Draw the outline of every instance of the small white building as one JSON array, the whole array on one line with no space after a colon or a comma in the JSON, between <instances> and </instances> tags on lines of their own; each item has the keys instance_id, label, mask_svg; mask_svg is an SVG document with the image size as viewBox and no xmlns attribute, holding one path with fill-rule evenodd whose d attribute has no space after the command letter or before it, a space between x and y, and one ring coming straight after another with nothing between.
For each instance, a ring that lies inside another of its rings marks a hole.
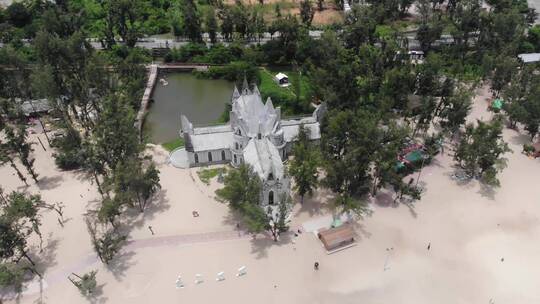
<instances>
[{"instance_id":1,"label":"small white building","mask_svg":"<svg viewBox=\"0 0 540 304\"><path fill-rule=\"evenodd\" d=\"M519 54L518 57L524 64L540 62L540 53L522 53L524 54Z\"/></svg>"},{"instance_id":2,"label":"small white building","mask_svg":"<svg viewBox=\"0 0 540 304\"><path fill-rule=\"evenodd\" d=\"M287 75L283 73L280 72L274 76L276 83L282 87L286 87L290 86L289 79Z\"/></svg>"}]
</instances>

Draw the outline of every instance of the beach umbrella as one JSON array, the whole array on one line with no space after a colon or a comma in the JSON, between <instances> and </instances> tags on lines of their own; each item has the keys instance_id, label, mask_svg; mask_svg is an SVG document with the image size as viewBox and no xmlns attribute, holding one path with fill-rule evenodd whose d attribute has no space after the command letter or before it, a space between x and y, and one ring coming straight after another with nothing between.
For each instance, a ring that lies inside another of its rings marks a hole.
<instances>
[{"instance_id":1,"label":"beach umbrella","mask_svg":"<svg viewBox=\"0 0 540 304\"><path fill-rule=\"evenodd\" d=\"M492 101L494 102L492 102L491 106L494 110L498 110L497 111L502 109L504 102L504 100L499 98L496 99Z\"/></svg>"}]
</instances>

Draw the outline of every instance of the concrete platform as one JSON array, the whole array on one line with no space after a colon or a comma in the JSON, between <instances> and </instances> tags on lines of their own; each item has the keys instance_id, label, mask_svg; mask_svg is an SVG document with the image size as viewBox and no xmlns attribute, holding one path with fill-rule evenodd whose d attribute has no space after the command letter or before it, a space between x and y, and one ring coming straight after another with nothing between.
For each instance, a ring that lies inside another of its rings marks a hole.
<instances>
[{"instance_id":1,"label":"concrete platform","mask_svg":"<svg viewBox=\"0 0 540 304\"><path fill-rule=\"evenodd\" d=\"M187 152L184 147L173 150L172 153L171 151L169 158L170 162L174 167L184 169L189 168L189 162Z\"/></svg>"}]
</instances>

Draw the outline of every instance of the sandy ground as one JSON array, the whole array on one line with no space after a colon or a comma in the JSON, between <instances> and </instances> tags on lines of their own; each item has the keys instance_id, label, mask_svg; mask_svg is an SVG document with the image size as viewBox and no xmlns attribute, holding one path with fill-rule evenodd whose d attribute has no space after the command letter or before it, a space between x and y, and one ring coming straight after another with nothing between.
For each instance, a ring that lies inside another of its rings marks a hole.
<instances>
[{"instance_id":1,"label":"sandy ground","mask_svg":"<svg viewBox=\"0 0 540 304\"><path fill-rule=\"evenodd\" d=\"M261 235L254 239L235 229L236 221L225 206L212 198L216 183L206 186L198 180L195 170L179 170L166 165L166 154L158 148L153 152L160 165L163 189L154 205L144 216L134 215L130 217L131 243L109 269L98 262L92 250L82 215L87 207L96 203L97 193L84 176L77 173L56 171L49 152L36 145L36 166L43 179L39 186L31 186L28 191L41 194L46 201L64 201L69 220L63 229L59 226L53 213L44 214L42 229L48 242L39 264L45 275L40 294L38 284L31 284L20 299L21 303L88 303L65 277L71 272L81 273L93 269L98 269L99 294L92 300L96 303L387 303L464 303L539 303L540 247L537 237L540 233L540 189L538 185L540 174L540 161L530 159L520 153L522 143L529 138L506 129L504 136L515 153L508 154L508 166L500 176L502 188L490 189L479 186L476 182L460 185L449 177L453 171L451 157L447 154L438 157L433 164L423 170L419 182L428 189L422 199L411 206L393 204L390 194L381 192L372 206L373 214L357 223L356 228L359 238L358 245L331 255L326 254L313 233L302 233L298 238L288 234L278 244ZM329 215L328 193L321 191L302 205L295 205L292 227L296 228ZM7 166L0 169L0 181L8 189L25 189ZM470 118L488 118L486 97L478 96ZM248 275L239 278L235 277L236 268L247 265ZM184 278L185 288L175 289L175 279L179 274ZM216 283L215 276L218 271L225 271L226 281ZM197 273L202 274L205 282L196 286L194 280ZM321 264L319 271L312 269L315 260ZM156 234L152 236L146 227L151 224ZM191 214L195 209L201 214L196 219ZM484 89L479 94L488 95Z\"/></svg>"}]
</instances>

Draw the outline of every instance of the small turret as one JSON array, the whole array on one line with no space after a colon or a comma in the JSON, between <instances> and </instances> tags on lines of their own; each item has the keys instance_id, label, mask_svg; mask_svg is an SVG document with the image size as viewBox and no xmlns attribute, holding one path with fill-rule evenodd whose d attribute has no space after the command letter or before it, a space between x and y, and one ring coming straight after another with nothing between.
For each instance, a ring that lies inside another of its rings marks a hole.
<instances>
[{"instance_id":1,"label":"small turret","mask_svg":"<svg viewBox=\"0 0 540 304\"><path fill-rule=\"evenodd\" d=\"M232 97L231 102L233 102L240 97L240 94L236 85L235 85Z\"/></svg>"},{"instance_id":2,"label":"small turret","mask_svg":"<svg viewBox=\"0 0 540 304\"><path fill-rule=\"evenodd\" d=\"M273 114L275 111L272 101L270 97L268 97L266 102L265 105L266 110L268 114Z\"/></svg>"},{"instance_id":3,"label":"small turret","mask_svg":"<svg viewBox=\"0 0 540 304\"><path fill-rule=\"evenodd\" d=\"M186 134L193 134L193 126L192 124L185 115L181 115L181 124L182 132Z\"/></svg>"},{"instance_id":4,"label":"small turret","mask_svg":"<svg viewBox=\"0 0 540 304\"><path fill-rule=\"evenodd\" d=\"M247 95L251 94L250 90L249 89L249 84L248 84L246 76L244 75L243 83L242 88L242 95Z\"/></svg>"},{"instance_id":5,"label":"small turret","mask_svg":"<svg viewBox=\"0 0 540 304\"><path fill-rule=\"evenodd\" d=\"M256 84L255 83L252 93L255 94L259 96L261 95L259 90Z\"/></svg>"}]
</instances>

